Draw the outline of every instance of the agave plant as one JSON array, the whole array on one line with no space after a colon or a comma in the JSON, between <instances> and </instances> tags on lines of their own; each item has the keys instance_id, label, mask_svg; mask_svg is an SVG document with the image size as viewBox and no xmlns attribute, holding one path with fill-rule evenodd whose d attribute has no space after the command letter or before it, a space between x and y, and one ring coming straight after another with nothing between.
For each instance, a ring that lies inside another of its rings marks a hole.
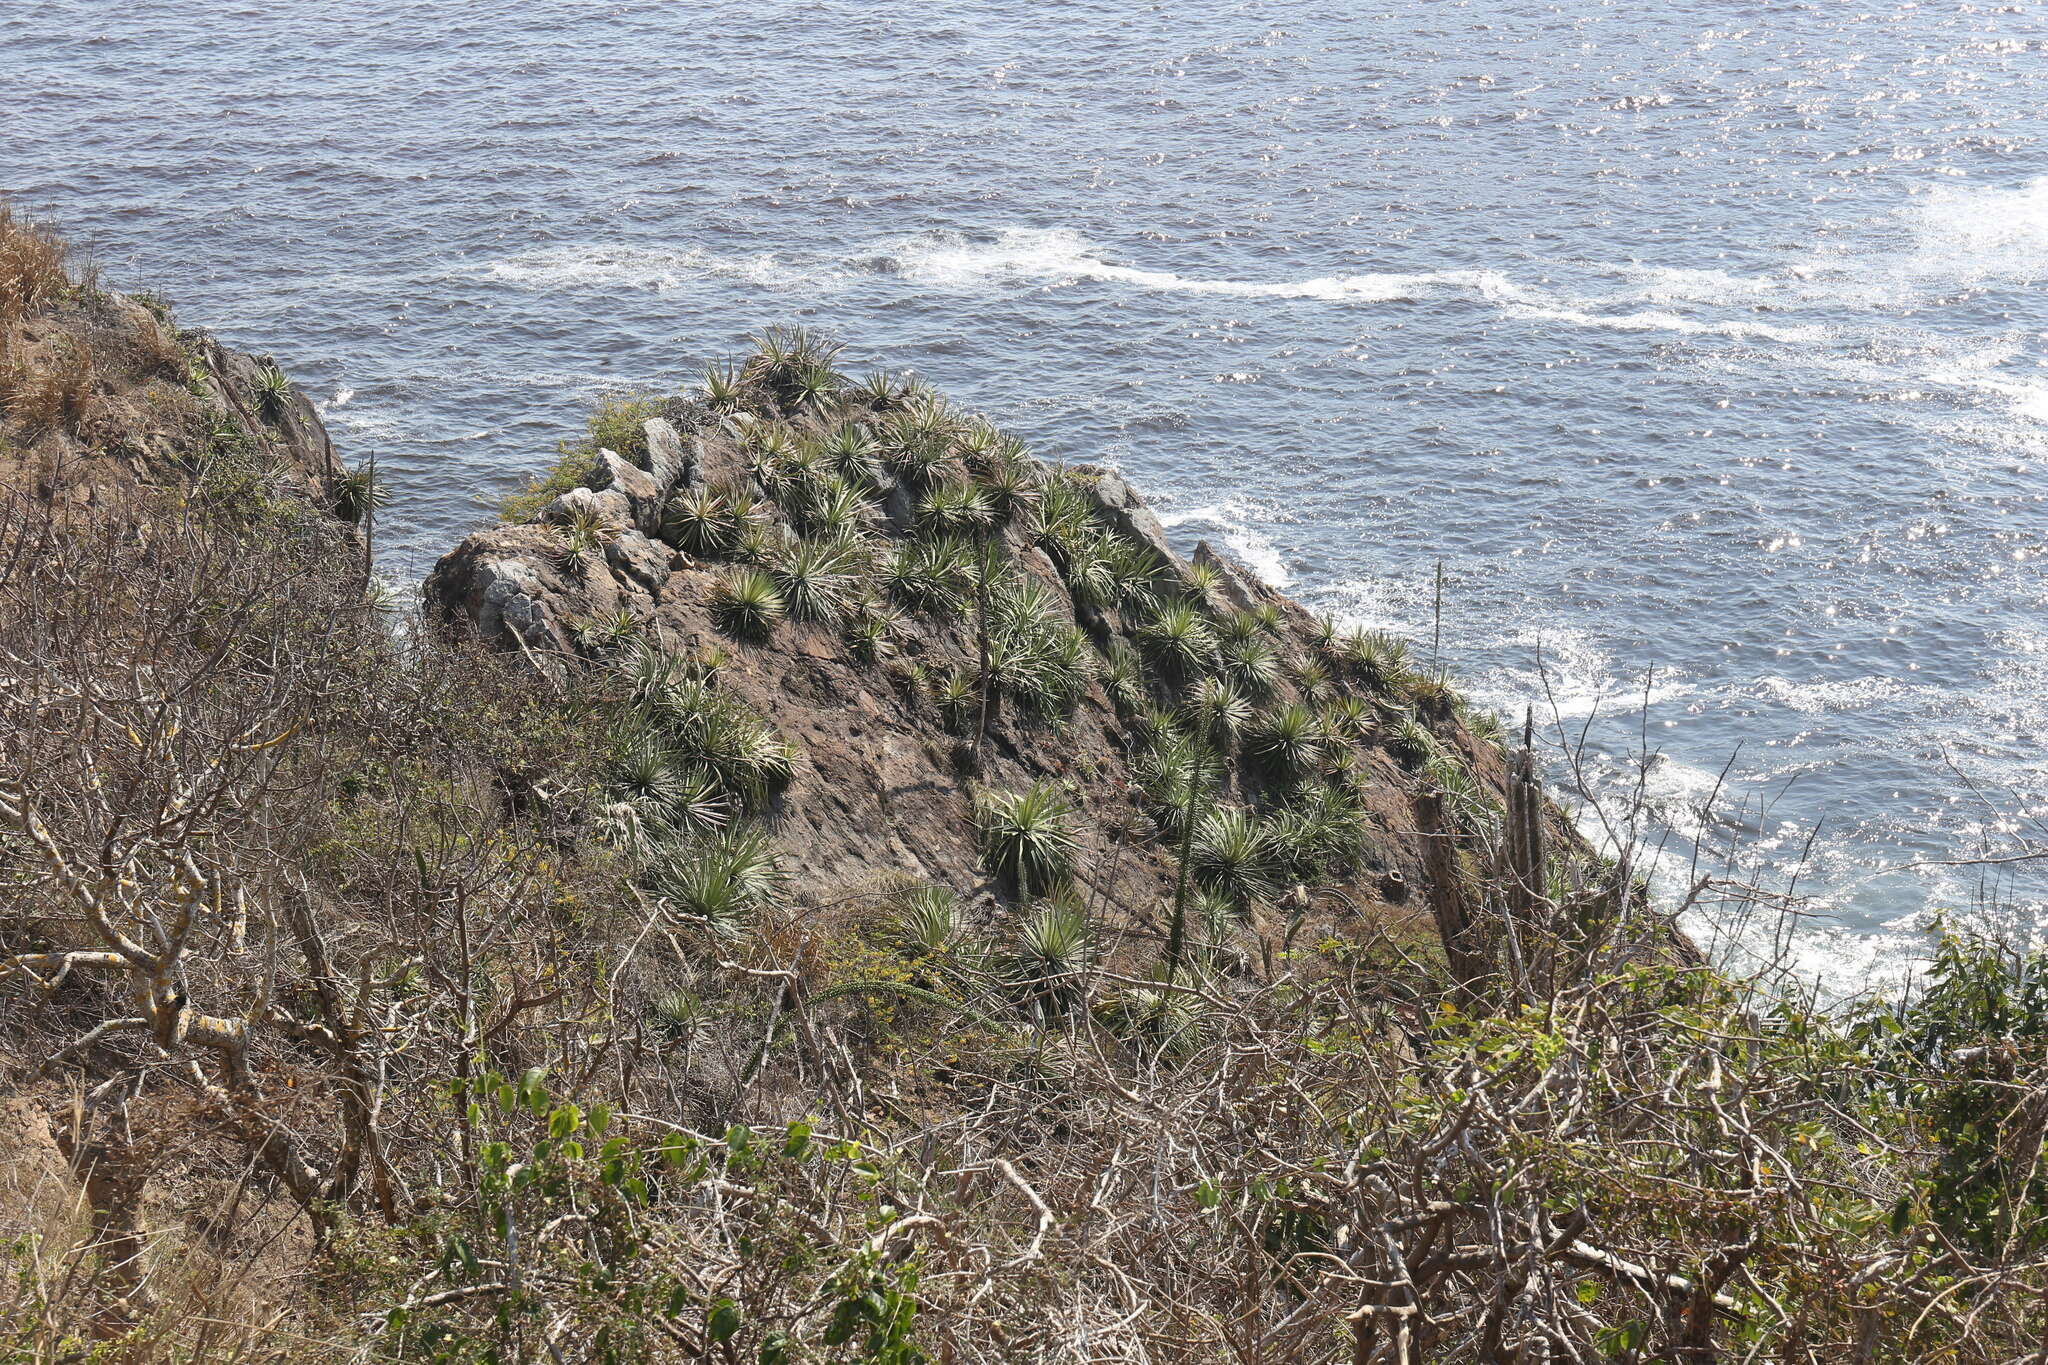
<instances>
[{"instance_id":1,"label":"agave plant","mask_svg":"<svg viewBox=\"0 0 2048 1365\"><path fill-rule=\"evenodd\" d=\"M1104 550L1109 559L1118 604L1128 611L1152 612L1158 605L1162 596L1161 584L1170 577L1170 569L1155 551L1123 537L1111 536L1105 543Z\"/></svg>"},{"instance_id":2,"label":"agave plant","mask_svg":"<svg viewBox=\"0 0 2048 1365\"><path fill-rule=\"evenodd\" d=\"M1063 577L1077 606L1100 607L1112 604L1118 597L1118 585L1114 562L1105 543L1106 538L1090 528L1056 547Z\"/></svg>"},{"instance_id":3,"label":"agave plant","mask_svg":"<svg viewBox=\"0 0 2048 1365\"><path fill-rule=\"evenodd\" d=\"M769 571L775 585L790 614L800 620L835 621L856 587L862 565L858 547L844 540L807 540L791 545Z\"/></svg>"},{"instance_id":4,"label":"agave plant","mask_svg":"<svg viewBox=\"0 0 2048 1365\"><path fill-rule=\"evenodd\" d=\"M1035 507L1039 499L1036 473L1026 459L999 457L979 476L979 485L986 494L998 523L1006 524Z\"/></svg>"},{"instance_id":5,"label":"agave plant","mask_svg":"<svg viewBox=\"0 0 2048 1365\"><path fill-rule=\"evenodd\" d=\"M1189 812L1205 803L1221 776L1222 766L1200 741L1173 731L1158 731L1133 760L1133 774L1163 835L1177 842L1183 837Z\"/></svg>"},{"instance_id":6,"label":"agave plant","mask_svg":"<svg viewBox=\"0 0 2048 1365\"><path fill-rule=\"evenodd\" d=\"M907 484L913 487L924 487L939 480L953 464L948 436L948 423L942 408L934 404L919 404L899 412L886 428L883 444L883 461Z\"/></svg>"},{"instance_id":7,"label":"agave plant","mask_svg":"<svg viewBox=\"0 0 2048 1365\"><path fill-rule=\"evenodd\" d=\"M882 412L893 408L901 401L903 390L897 380L884 371L876 370L867 375L856 387L857 394L873 411Z\"/></svg>"},{"instance_id":8,"label":"agave plant","mask_svg":"<svg viewBox=\"0 0 2048 1365\"><path fill-rule=\"evenodd\" d=\"M1322 702L1329 698L1332 688L1332 681L1328 667L1318 659L1309 658L1293 663L1289 670L1295 687L1307 701Z\"/></svg>"},{"instance_id":9,"label":"agave plant","mask_svg":"<svg viewBox=\"0 0 2048 1365\"><path fill-rule=\"evenodd\" d=\"M1178 601L1165 604L1154 617L1139 627L1138 637L1169 677L1189 681L1207 670L1213 663L1216 650L1215 636L1206 616L1192 603Z\"/></svg>"},{"instance_id":10,"label":"agave plant","mask_svg":"<svg viewBox=\"0 0 2048 1365\"><path fill-rule=\"evenodd\" d=\"M779 856L771 841L760 830L736 829L718 836L664 849L648 869L648 889L672 916L699 924L720 937L734 937L743 929L755 910L769 898L782 878Z\"/></svg>"},{"instance_id":11,"label":"agave plant","mask_svg":"<svg viewBox=\"0 0 2048 1365\"><path fill-rule=\"evenodd\" d=\"M824 440L820 448L822 457L839 476L859 488L873 489L881 482L884 472L878 446L866 427L852 422L839 427Z\"/></svg>"},{"instance_id":12,"label":"agave plant","mask_svg":"<svg viewBox=\"0 0 2048 1365\"><path fill-rule=\"evenodd\" d=\"M1135 712L1145 704L1147 697L1142 662L1136 652L1121 640L1113 640L1108 647L1101 672L1104 687L1112 702L1120 712Z\"/></svg>"},{"instance_id":13,"label":"agave plant","mask_svg":"<svg viewBox=\"0 0 2048 1365\"><path fill-rule=\"evenodd\" d=\"M1388 736L1388 747L1403 764L1411 769L1422 767L1439 752L1439 746L1434 735L1415 716L1403 713L1390 729Z\"/></svg>"},{"instance_id":14,"label":"agave plant","mask_svg":"<svg viewBox=\"0 0 2048 1365\"><path fill-rule=\"evenodd\" d=\"M1448 717L1460 703L1460 698L1444 673L1438 672L1433 674L1414 674L1407 678L1403 689L1408 700L1419 711L1437 718Z\"/></svg>"},{"instance_id":15,"label":"agave plant","mask_svg":"<svg viewBox=\"0 0 2048 1365\"><path fill-rule=\"evenodd\" d=\"M1314 620L1310 629L1310 641L1318 650L1331 651L1335 649L1339 634L1339 628L1334 618L1327 614L1320 614Z\"/></svg>"},{"instance_id":16,"label":"agave plant","mask_svg":"<svg viewBox=\"0 0 2048 1365\"><path fill-rule=\"evenodd\" d=\"M1258 618L1250 610L1231 610L1218 619L1217 630L1219 640L1226 646L1240 645L1262 633Z\"/></svg>"},{"instance_id":17,"label":"agave plant","mask_svg":"<svg viewBox=\"0 0 2048 1365\"><path fill-rule=\"evenodd\" d=\"M828 370L842 346L801 327L771 327L753 339L755 350L745 364L744 376L766 385L784 405L796 402L800 383L818 369Z\"/></svg>"},{"instance_id":18,"label":"agave plant","mask_svg":"<svg viewBox=\"0 0 2048 1365\"><path fill-rule=\"evenodd\" d=\"M690 554L706 557L717 557L729 554L738 539L739 523L728 497L721 491L702 486L687 486L677 491L664 507L662 522L663 539Z\"/></svg>"},{"instance_id":19,"label":"agave plant","mask_svg":"<svg viewBox=\"0 0 2048 1365\"><path fill-rule=\"evenodd\" d=\"M963 932L957 896L950 889L935 885L921 885L905 889L894 897L894 911L891 925L892 937L902 951L915 958L932 958L944 956L958 944Z\"/></svg>"},{"instance_id":20,"label":"agave plant","mask_svg":"<svg viewBox=\"0 0 2048 1365\"><path fill-rule=\"evenodd\" d=\"M1136 985L1119 991L1105 1011L1110 1029L1132 1043L1144 1045L1167 1057L1184 1057L1200 1047L1211 1021L1200 999L1178 991Z\"/></svg>"},{"instance_id":21,"label":"agave plant","mask_svg":"<svg viewBox=\"0 0 2048 1365\"><path fill-rule=\"evenodd\" d=\"M757 811L794 776L794 756L788 744L744 704L703 682L679 682L664 690L654 702L654 714L674 750L696 769L710 776L724 795L742 810Z\"/></svg>"},{"instance_id":22,"label":"agave plant","mask_svg":"<svg viewBox=\"0 0 2048 1365\"><path fill-rule=\"evenodd\" d=\"M707 367L702 381L703 401L715 414L728 415L737 412L743 407L743 380L739 369L729 362L719 362Z\"/></svg>"},{"instance_id":23,"label":"agave plant","mask_svg":"<svg viewBox=\"0 0 2048 1365\"><path fill-rule=\"evenodd\" d=\"M1054 784L1041 782L1023 791L986 792L977 803L977 824L985 858L992 872L1025 897L1051 889L1068 877L1079 850L1078 811L1064 791Z\"/></svg>"},{"instance_id":24,"label":"agave plant","mask_svg":"<svg viewBox=\"0 0 2048 1365\"><path fill-rule=\"evenodd\" d=\"M1264 717L1252 728L1246 747L1271 771L1290 780L1305 776L1318 767L1324 755L1322 727L1319 717L1307 707L1297 702L1280 707Z\"/></svg>"},{"instance_id":25,"label":"agave plant","mask_svg":"<svg viewBox=\"0 0 2048 1365\"><path fill-rule=\"evenodd\" d=\"M835 401L844 388L844 379L828 364L821 361L814 361L796 368L783 390L789 401L800 407L815 410L822 410Z\"/></svg>"},{"instance_id":26,"label":"agave plant","mask_svg":"<svg viewBox=\"0 0 2048 1365\"><path fill-rule=\"evenodd\" d=\"M802 481L792 489L784 503L793 521L806 535L831 539L849 540L862 530L870 505L865 495L851 482L836 472Z\"/></svg>"},{"instance_id":27,"label":"agave plant","mask_svg":"<svg viewBox=\"0 0 2048 1365\"><path fill-rule=\"evenodd\" d=\"M933 684L933 698L942 719L948 728L956 733L966 732L980 712L981 693L975 677L963 669L954 668L936 679Z\"/></svg>"},{"instance_id":28,"label":"agave plant","mask_svg":"<svg viewBox=\"0 0 2048 1365\"><path fill-rule=\"evenodd\" d=\"M1182 706L1191 731L1225 747L1236 738L1252 718L1254 709L1251 701L1231 678L1219 676L1200 678L1192 685Z\"/></svg>"},{"instance_id":29,"label":"agave plant","mask_svg":"<svg viewBox=\"0 0 2048 1365\"><path fill-rule=\"evenodd\" d=\"M1325 704L1322 713L1325 732L1344 743L1357 743L1369 739L1376 729L1372 708L1364 699L1352 695L1332 699Z\"/></svg>"},{"instance_id":30,"label":"agave plant","mask_svg":"<svg viewBox=\"0 0 2048 1365\"><path fill-rule=\"evenodd\" d=\"M567 520L561 526L567 552L572 558L588 553L598 552L617 535L617 528L591 508L578 506L571 509Z\"/></svg>"},{"instance_id":31,"label":"agave plant","mask_svg":"<svg viewBox=\"0 0 2048 1365\"><path fill-rule=\"evenodd\" d=\"M930 489L918 502L916 514L918 530L925 535L974 535L986 530L995 523L995 510L986 492L979 486L970 482L942 482Z\"/></svg>"},{"instance_id":32,"label":"agave plant","mask_svg":"<svg viewBox=\"0 0 2048 1365\"><path fill-rule=\"evenodd\" d=\"M333 508L337 516L353 524L359 524L374 510L385 505L389 499L389 491L368 465L362 465L346 470L335 479L333 486Z\"/></svg>"},{"instance_id":33,"label":"agave plant","mask_svg":"<svg viewBox=\"0 0 2048 1365\"><path fill-rule=\"evenodd\" d=\"M1094 528L1094 503L1070 476L1059 474L1048 480L1041 490L1031 525L1033 539L1042 546L1070 547L1080 536Z\"/></svg>"},{"instance_id":34,"label":"agave plant","mask_svg":"<svg viewBox=\"0 0 2048 1365\"><path fill-rule=\"evenodd\" d=\"M893 610L878 604L864 606L850 614L845 630L848 647L859 660L870 664L893 653L893 644L901 628L901 620Z\"/></svg>"},{"instance_id":35,"label":"agave plant","mask_svg":"<svg viewBox=\"0 0 2048 1365\"><path fill-rule=\"evenodd\" d=\"M756 642L764 641L787 613L787 604L774 579L758 568L737 567L726 573L712 589L708 605L712 620L719 629L736 638Z\"/></svg>"},{"instance_id":36,"label":"agave plant","mask_svg":"<svg viewBox=\"0 0 2048 1365\"><path fill-rule=\"evenodd\" d=\"M1222 582L1222 573L1214 564L1203 562L1188 563L1182 575L1183 581L1190 596L1198 602L1205 602Z\"/></svg>"},{"instance_id":37,"label":"agave plant","mask_svg":"<svg viewBox=\"0 0 2048 1365\"><path fill-rule=\"evenodd\" d=\"M1094 933L1083 908L1069 895L1049 899L1019 926L1016 938L1000 960L1002 978L1025 1008L1042 1019L1068 1012L1085 997L1085 975L1094 960Z\"/></svg>"},{"instance_id":38,"label":"agave plant","mask_svg":"<svg viewBox=\"0 0 2048 1365\"><path fill-rule=\"evenodd\" d=\"M977 579L976 558L970 546L949 538L903 542L883 565L880 576L883 587L894 599L914 610L937 612L958 610L973 590Z\"/></svg>"},{"instance_id":39,"label":"agave plant","mask_svg":"<svg viewBox=\"0 0 2048 1365\"><path fill-rule=\"evenodd\" d=\"M1293 882L1308 883L1319 881L1334 871L1349 867L1356 861L1360 847L1360 822L1357 804L1341 786L1321 784L1272 817L1267 826L1277 869Z\"/></svg>"},{"instance_id":40,"label":"agave plant","mask_svg":"<svg viewBox=\"0 0 2048 1365\"><path fill-rule=\"evenodd\" d=\"M1379 632L1354 630L1340 640L1339 651L1345 662L1358 670L1372 687L1384 695L1391 695L1407 680L1409 658L1407 644L1398 638Z\"/></svg>"},{"instance_id":41,"label":"agave plant","mask_svg":"<svg viewBox=\"0 0 2048 1365\"><path fill-rule=\"evenodd\" d=\"M1200 885L1241 905L1269 896L1274 888L1275 852L1268 830L1256 816L1242 808L1226 806L1214 810L1197 822L1190 849L1190 870Z\"/></svg>"},{"instance_id":42,"label":"agave plant","mask_svg":"<svg viewBox=\"0 0 2048 1365\"><path fill-rule=\"evenodd\" d=\"M253 382L259 409L265 419L274 422L282 417L295 391L292 381L275 363L265 363L258 368Z\"/></svg>"},{"instance_id":43,"label":"agave plant","mask_svg":"<svg viewBox=\"0 0 2048 1365\"><path fill-rule=\"evenodd\" d=\"M1227 642L1221 647L1219 665L1223 676L1229 679L1248 695L1262 697L1270 694L1280 679L1280 660L1273 646L1264 639L1253 637Z\"/></svg>"}]
</instances>

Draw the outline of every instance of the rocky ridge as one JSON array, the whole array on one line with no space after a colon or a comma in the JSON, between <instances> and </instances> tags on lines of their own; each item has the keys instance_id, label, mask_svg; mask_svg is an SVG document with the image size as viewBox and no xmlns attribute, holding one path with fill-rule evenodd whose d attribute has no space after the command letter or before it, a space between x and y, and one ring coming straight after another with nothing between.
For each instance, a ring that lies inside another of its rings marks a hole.
<instances>
[{"instance_id":1,"label":"rocky ridge","mask_svg":"<svg viewBox=\"0 0 2048 1365\"><path fill-rule=\"evenodd\" d=\"M1509 780L1499 744L1477 734L1450 689L1410 668L1397 643L1356 632L1346 638L1203 542L1183 557L1137 491L1114 470L1031 460L979 421L911 389L834 387L824 402L798 395L757 356L739 392L667 403L642 421L627 451L600 449L585 481L554 499L534 521L474 532L438 563L425 587L431 616L523 654L562 688L631 633L686 657L715 659L718 686L750 704L791 742L796 772L765 815L807 894L825 901L886 879L910 877L1006 900L1011 892L986 869L974 839L976 794L1058 783L1081 810L1075 888L1141 931L1160 932L1179 864L1162 810L1155 738L1222 690L1220 802L1284 820L1304 776L1260 758L1277 715L1311 714L1319 769L1355 800L1355 843L1315 873L1285 868L1254 914L1296 916L1311 901L1403 921L1428 904L1429 862L1414 803L1445 778L1489 807L1500 802ZM1018 704L992 676L970 589L922 612L885 586L815 620L786 619L757 642L722 628L717 604L743 558L769 568L818 536L801 509L809 466L836 452L860 477L823 476L858 493L843 533L860 541L868 575L902 587L894 566L943 534L934 530L959 497L1027 490L979 530L1012 578L1085 646L1072 661L1073 694L1051 712ZM750 552L704 553L687 510L722 498L764 515L763 534ZM1211 662L1181 675L1161 661L1158 617L1173 602L1192 603L1219 646ZM1102 590L1091 556L1106 543L1149 570L1142 591ZM1084 510L1081 529L1047 527L1053 503ZM937 436L919 448L918 412L938 412ZM1235 692L1202 679L1243 677Z\"/></svg>"}]
</instances>

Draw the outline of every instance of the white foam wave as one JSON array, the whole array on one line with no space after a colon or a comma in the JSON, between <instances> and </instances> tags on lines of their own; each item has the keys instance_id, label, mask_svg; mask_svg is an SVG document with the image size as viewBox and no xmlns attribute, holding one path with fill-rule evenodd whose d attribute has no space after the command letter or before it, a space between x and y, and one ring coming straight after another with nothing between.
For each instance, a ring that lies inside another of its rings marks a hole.
<instances>
[{"instance_id":1,"label":"white foam wave","mask_svg":"<svg viewBox=\"0 0 2048 1365\"><path fill-rule=\"evenodd\" d=\"M1740 320L1699 320L1661 309L1614 314L1596 313L1581 308L1514 303L1506 310L1512 315L1568 322L1580 326L1626 331L1665 331L1689 335L1714 335L1743 339L1759 339L1791 344L1810 344L1828 341L1832 330L1820 325L1780 325Z\"/></svg>"},{"instance_id":2,"label":"white foam wave","mask_svg":"<svg viewBox=\"0 0 2048 1365\"><path fill-rule=\"evenodd\" d=\"M720 253L696 246L677 249L595 245L574 245L538 248L486 263L484 277L534 289L617 286L663 292L694 281L709 279L734 280L776 289L821 287L846 276L843 266L793 263L768 252L742 255Z\"/></svg>"},{"instance_id":3,"label":"white foam wave","mask_svg":"<svg viewBox=\"0 0 2048 1365\"><path fill-rule=\"evenodd\" d=\"M1313 299L1336 302L1380 302L1418 298L1440 286L1466 286L1483 293L1490 288L1512 293L1514 285L1496 271L1408 273L1381 272L1322 276L1297 281L1259 282L1206 278L1116 264L1105 259L1098 249L1070 229L1000 229L993 241L979 242L951 232L921 234L892 245L885 254L901 275L914 281L947 288L967 287L992 280L1017 279L1065 282L1092 280L1122 283L1158 291L1241 297Z\"/></svg>"},{"instance_id":4,"label":"white foam wave","mask_svg":"<svg viewBox=\"0 0 2048 1365\"><path fill-rule=\"evenodd\" d=\"M1214 527L1232 557L1249 567L1268 585L1282 589L1291 585L1292 578L1281 555L1270 538L1251 523L1261 513L1243 500L1232 499L1223 503L1180 511L1161 512L1161 523L1169 529L1186 526Z\"/></svg>"}]
</instances>

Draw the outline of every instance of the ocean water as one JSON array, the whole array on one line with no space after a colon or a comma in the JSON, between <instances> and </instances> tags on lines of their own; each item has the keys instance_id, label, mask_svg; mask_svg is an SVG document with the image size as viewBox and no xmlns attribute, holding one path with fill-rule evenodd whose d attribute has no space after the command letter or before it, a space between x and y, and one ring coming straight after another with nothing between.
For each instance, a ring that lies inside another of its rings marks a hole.
<instances>
[{"instance_id":1,"label":"ocean water","mask_svg":"<svg viewBox=\"0 0 2048 1365\"><path fill-rule=\"evenodd\" d=\"M1256 0L1201 5L588 2L191 5L16 0L0 11L0 189L57 219L115 282L155 287L236 345L274 352L319 398L351 457L376 456L395 490L380 541L386 573L414 579L607 390L673 385L768 322L800 322L844 335L851 364L911 367L1058 458L1115 462L1155 496L1180 535L1212 538L1312 604L1434 644L1480 700L1544 724L1552 779L1595 797L1586 824L1640 794L1667 853L1667 886L1713 870L1810 897L1795 934L1804 966L1839 983L1890 971L1938 909L2032 926L2048 903L2048 864L1955 865L2044 841L2048 727L2048 30L2040 5L1385 0L1315 13Z\"/></svg>"}]
</instances>

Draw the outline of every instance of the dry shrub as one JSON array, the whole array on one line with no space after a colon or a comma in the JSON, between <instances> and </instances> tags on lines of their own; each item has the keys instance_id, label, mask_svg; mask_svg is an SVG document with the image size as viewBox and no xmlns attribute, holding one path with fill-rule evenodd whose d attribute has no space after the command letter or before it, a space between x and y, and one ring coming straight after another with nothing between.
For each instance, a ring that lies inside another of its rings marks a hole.
<instances>
[{"instance_id":1,"label":"dry shrub","mask_svg":"<svg viewBox=\"0 0 2048 1365\"><path fill-rule=\"evenodd\" d=\"M92 411L99 376L89 349L71 340L61 340L51 343L46 359L38 360L22 355L20 360L0 351L0 413L34 431L61 429L77 431ZM7 349L17 355L27 350L19 343Z\"/></svg>"},{"instance_id":2,"label":"dry shrub","mask_svg":"<svg viewBox=\"0 0 2048 1365\"><path fill-rule=\"evenodd\" d=\"M69 283L66 268L67 249L49 227L21 216L4 202L0 202L0 327L45 309L62 296Z\"/></svg>"}]
</instances>

